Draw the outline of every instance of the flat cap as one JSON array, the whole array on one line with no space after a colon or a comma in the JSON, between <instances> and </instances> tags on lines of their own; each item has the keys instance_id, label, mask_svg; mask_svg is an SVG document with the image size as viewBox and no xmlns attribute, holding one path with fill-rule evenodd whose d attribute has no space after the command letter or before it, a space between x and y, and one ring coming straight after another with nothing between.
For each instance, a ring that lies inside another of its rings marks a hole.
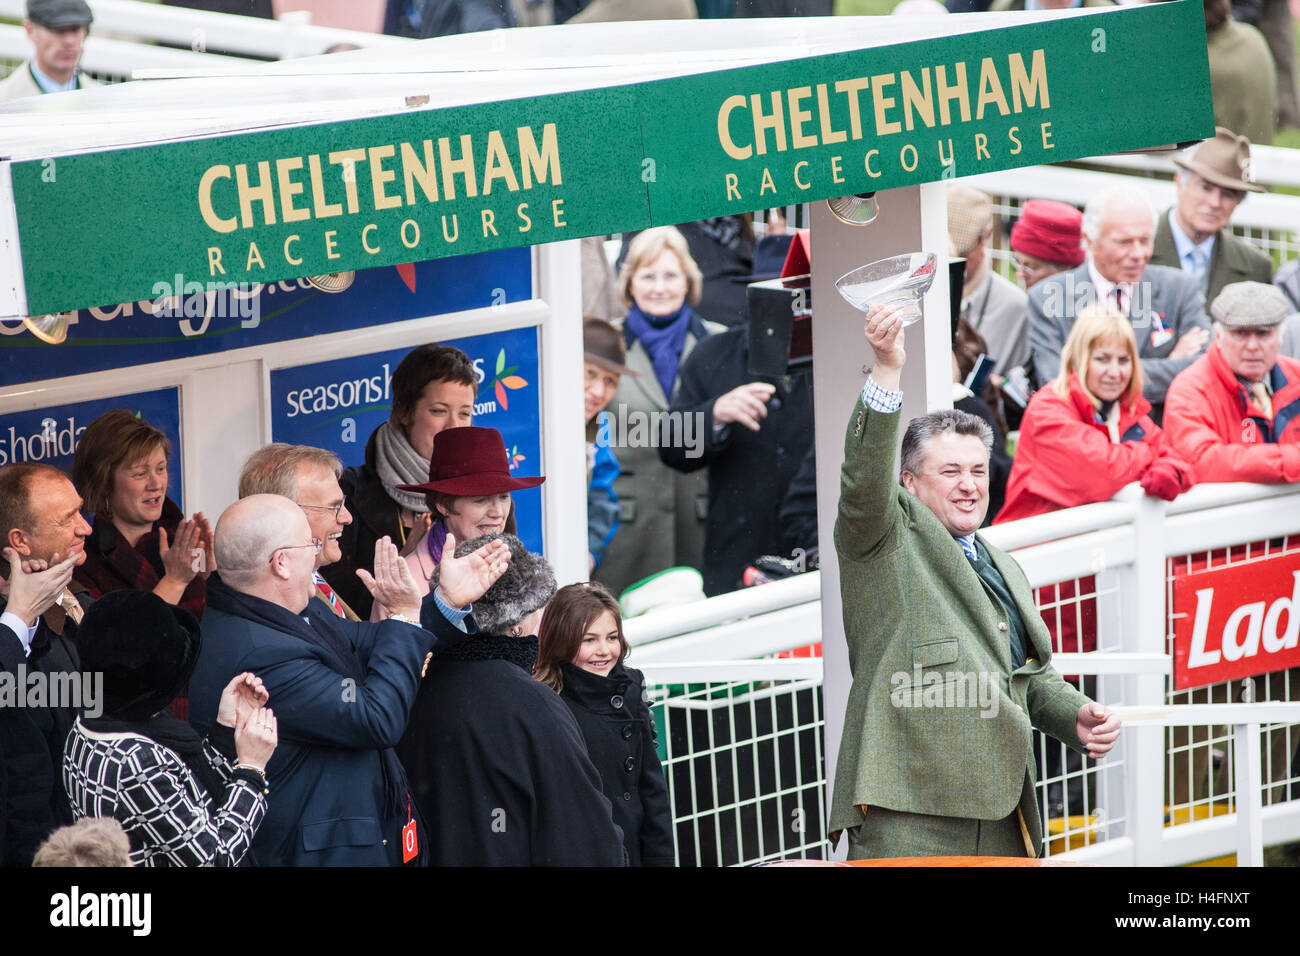
<instances>
[{"instance_id":1,"label":"flat cap","mask_svg":"<svg viewBox=\"0 0 1300 956\"><path fill-rule=\"evenodd\" d=\"M1271 327L1280 324L1290 311L1289 305L1282 292L1273 285L1254 281L1244 281L1226 285L1210 306L1210 315L1226 328Z\"/></svg>"},{"instance_id":2,"label":"flat cap","mask_svg":"<svg viewBox=\"0 0 1300 956\"><path fill-rule=\"evenodd\" d=\"M33 22L50 29L61 29L80 26L89 26L93 20L93 14L85 0L27 0L27 18Z\"/></svg>"}]
</instances>

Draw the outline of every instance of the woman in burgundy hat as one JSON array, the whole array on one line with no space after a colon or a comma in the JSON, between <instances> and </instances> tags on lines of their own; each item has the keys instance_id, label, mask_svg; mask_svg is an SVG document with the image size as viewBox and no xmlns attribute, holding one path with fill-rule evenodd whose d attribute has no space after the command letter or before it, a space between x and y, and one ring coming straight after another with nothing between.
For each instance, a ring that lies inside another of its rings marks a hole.
<instances>
[{"instance_id":1,"label":"woman in burgundy hat","mask_svg":"<svg viewBox=\"0 0 1300 956\"><path fill-rule=\"evenodd\" d=\"M424 593L440 560L443 547L449 533L459 543L488 534L516 532L510 492L540 486L546 478L539 476L512 476L503 437L497 429L467 426L444 429L435 436L429 468L429 481L416 485L397 485L399 490L424 493L430 514L437 516L429 531L405 559ZM386 618L387 609L376 600L369 619L380 622Z\"/></svg>"}]
</instances>

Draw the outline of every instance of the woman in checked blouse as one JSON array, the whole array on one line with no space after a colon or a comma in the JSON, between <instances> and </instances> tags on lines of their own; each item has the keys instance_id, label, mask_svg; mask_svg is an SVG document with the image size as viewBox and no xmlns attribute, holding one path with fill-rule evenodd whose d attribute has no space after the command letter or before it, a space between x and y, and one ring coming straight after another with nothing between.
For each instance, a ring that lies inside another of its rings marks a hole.
<instances>
[{"instance_id":1,"label":"woman in checked blouse","mask_svg":"<svg viewBox=\"0 0 1300 956\"><path fill-rule=\"evenodd\" d=\"M207 738L200 738L190 726L165 710L188 681L202 645L196 618L147 591L123 590L107 594L88 610L79 630L83 675L102 675L102 686L92 694L65 744L63 778L75 817L115 817L129 836L134 866L240 866L266 811L265 767L277 743L276 722L260 680L247 672L234 678L222 693L216 723Z\"/></svg>"}]
</instances>

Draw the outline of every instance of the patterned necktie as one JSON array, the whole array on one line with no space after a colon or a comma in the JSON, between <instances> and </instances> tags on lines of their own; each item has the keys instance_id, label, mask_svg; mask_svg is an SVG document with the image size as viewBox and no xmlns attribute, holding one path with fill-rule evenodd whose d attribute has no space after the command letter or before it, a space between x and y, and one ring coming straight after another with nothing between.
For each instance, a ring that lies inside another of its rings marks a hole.
<instances>
[{"instance_id":1,"label":"patterned necktie","mask_svg":"<svg viewBox=\"0 0 1300 956\"><path fill-rule=\"evenodd\" d=\"M63 609L68 617L76 624L80 624L85 612L74 595L69 590L65 589L59 599L59 604Z\"/></svg>"},{"instance_id":2,"label":"patterned necktie","mask_svg":"<svg viewBox=\"0 0 1300 956\"><path fill-rule=\"evenodd\" d=\"M1111 295L1115 308L1123 314L1127 314L1126 299L1122 287L1116 286L1112 291Z\"/></svg>"},{"instance_id":3,"label":"patterned necktie","mask_svg":"<svg viewBox=\"0 0 1300 956\"><path fill-rule=\"evenodd\" d=\"M957 538L957 540L967 558L972 562L977 561L977 553L972 539L962 538Z\"/></svg>"},{"instance_id":4,"label":"patterned necktie","mask_svg":"<svg viewBox=\"0 0 1300 956\"><path fill-rule=\"evenodd\" d=\"M338 618L345 618L346 616L342 608L340 600L323 578L318 574L314 575L316 585L326 602Z\"/></svg>"}]
</instances>

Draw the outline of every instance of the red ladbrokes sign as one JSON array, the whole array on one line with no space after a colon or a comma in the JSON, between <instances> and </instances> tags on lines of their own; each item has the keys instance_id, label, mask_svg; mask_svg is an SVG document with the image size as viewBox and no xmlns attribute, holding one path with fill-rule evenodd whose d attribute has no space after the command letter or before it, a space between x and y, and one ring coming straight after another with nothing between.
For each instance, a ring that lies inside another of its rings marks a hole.
<instances>
[{"instance_id":1,"label":"red ladbrokes sign","mask_svg":"<svg viewBox=\"0 0 1300 956\"><path fill-rule=\"evenodd\" d=\"M1196 571L1176 570L1171 606L1175 614L1174 637L1174 686L1180 689L1247 677L1300 665L1300 612L1300 551L1249 563Z\"/></svg>"}]
</instances>

